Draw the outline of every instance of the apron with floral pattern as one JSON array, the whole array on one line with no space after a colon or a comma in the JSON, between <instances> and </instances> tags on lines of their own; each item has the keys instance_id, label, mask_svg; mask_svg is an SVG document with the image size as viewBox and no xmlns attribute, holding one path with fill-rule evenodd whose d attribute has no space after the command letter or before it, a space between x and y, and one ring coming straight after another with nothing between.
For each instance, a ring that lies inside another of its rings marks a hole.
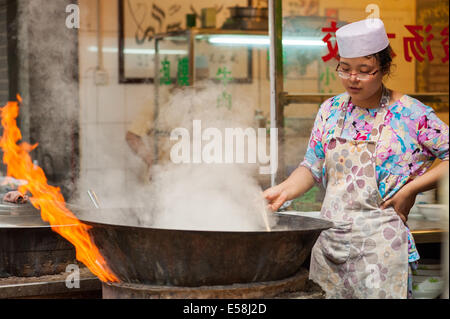
<instances>
[{"instance_id":1,"label":"apron with floral pattern","mask_svg":"<svg viewBox=\"0 0 450 319\"><path fill-rule=\"evenodd\" d=\"M341 139L349 97L347 96L334 135L330 141L326 153L325 164L328 183L320 217L334 222L333 227L321 233L312 250L310 269L310 279L318 283L325 292L327 298L407 298L408 262L408 233L405 225L392 207L383 210L379 209L382 201L378 188L375 171L376 167L375 160L376 145L381 135L389 96L383 87L383 94L370 138L364 141Z\"/></svg>"}]
</instances>

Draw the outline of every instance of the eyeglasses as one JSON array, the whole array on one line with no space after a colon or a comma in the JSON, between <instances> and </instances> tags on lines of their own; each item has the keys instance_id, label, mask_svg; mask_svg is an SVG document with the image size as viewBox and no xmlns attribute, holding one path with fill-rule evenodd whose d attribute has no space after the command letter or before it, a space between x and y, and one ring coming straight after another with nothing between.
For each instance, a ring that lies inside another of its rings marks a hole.
<instances>
[{"instance_id":1,"label":"eyeglasses","mask_svg":"<svg viewBox=\"0 0 450 319\"><path fill-rule=\"evenodd\" d=\"M372 73L352 73L346 72L340 69L339 70L340 64L338 64L336 68L336 70L338 74L339 77L343 79L350 79L352 75L355 75L357 80L362 81L366 81L368 80L378 72L380 70L377 70Z\"/></svg>"}]
</instances>

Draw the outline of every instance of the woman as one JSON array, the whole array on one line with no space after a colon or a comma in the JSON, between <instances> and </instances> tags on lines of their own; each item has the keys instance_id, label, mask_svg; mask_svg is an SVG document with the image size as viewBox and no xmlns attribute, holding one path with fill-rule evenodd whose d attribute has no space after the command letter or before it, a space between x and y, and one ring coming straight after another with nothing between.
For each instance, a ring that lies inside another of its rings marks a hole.
<instances>
[{"instance_id":1,"label":"woman","mask_svg":"<svg viewBox=\"0 0 450 319\"><path fill-rule=\"evenodd\" d=\"M408 274L408 262L413 263L419 259L412 236L406 225L408 215L418 193L434 188L448 169L448 126L438 118L431 108L408 96L384 87L383 78L389 74L391 65L391 50L383 22L377 19L354 22L341 28L336 33L340 59L336 70L346 91L324 102L318 112L304 161L284 182L265 191L264 196L268 201L270 208L276 212L285 201L301 196L317 182L325 185L326 193L321 211L321 217L333 221L334 226L321 234L312 250L310 270L310 278L321 286L328 298L406 298L411 293L411 278ZM444 160L432 170L426 172L436 157Z\"/></svg>"}]
</instances>

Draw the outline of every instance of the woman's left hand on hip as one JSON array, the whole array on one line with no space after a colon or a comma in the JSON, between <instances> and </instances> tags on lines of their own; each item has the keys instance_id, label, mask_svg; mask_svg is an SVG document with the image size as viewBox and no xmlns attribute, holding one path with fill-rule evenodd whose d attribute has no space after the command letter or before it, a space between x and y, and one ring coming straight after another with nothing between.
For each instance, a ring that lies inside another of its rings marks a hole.
<instances>
[{"instance_id":1,"label":"woman's left hand on hip","mask_svg":"<svg viewBox=\"0 0 450 319\"><path fill-rule=\"evenodd\" d=\"M400 217L405 224L408 218L408 215L412 207L415 203L416 195L414 192L410 192L406 184L404 188L403 186L393 197L382 203L380 209L385 209L389 207L393 207L395 211Z\"/></svg>"}]
</instances>

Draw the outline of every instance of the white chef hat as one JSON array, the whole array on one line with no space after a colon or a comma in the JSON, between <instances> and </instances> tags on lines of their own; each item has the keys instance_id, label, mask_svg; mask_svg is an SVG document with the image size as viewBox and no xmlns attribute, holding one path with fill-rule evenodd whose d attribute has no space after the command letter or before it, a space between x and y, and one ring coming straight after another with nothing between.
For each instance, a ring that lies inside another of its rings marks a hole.
<instances>
[{"instance_id":1,"label":"white chef hat","mask_svg":"<svg viewBox=\"0 0 450 319\"><path fill-rule=\"evenodd\" d=\"M351 58L367 56L378 52L384 49L389 45L389 41L382 20L374 18L367 19L348 24L340 28L336 32L336 38L340 57Z\"/></svg>"}]
</instances>

